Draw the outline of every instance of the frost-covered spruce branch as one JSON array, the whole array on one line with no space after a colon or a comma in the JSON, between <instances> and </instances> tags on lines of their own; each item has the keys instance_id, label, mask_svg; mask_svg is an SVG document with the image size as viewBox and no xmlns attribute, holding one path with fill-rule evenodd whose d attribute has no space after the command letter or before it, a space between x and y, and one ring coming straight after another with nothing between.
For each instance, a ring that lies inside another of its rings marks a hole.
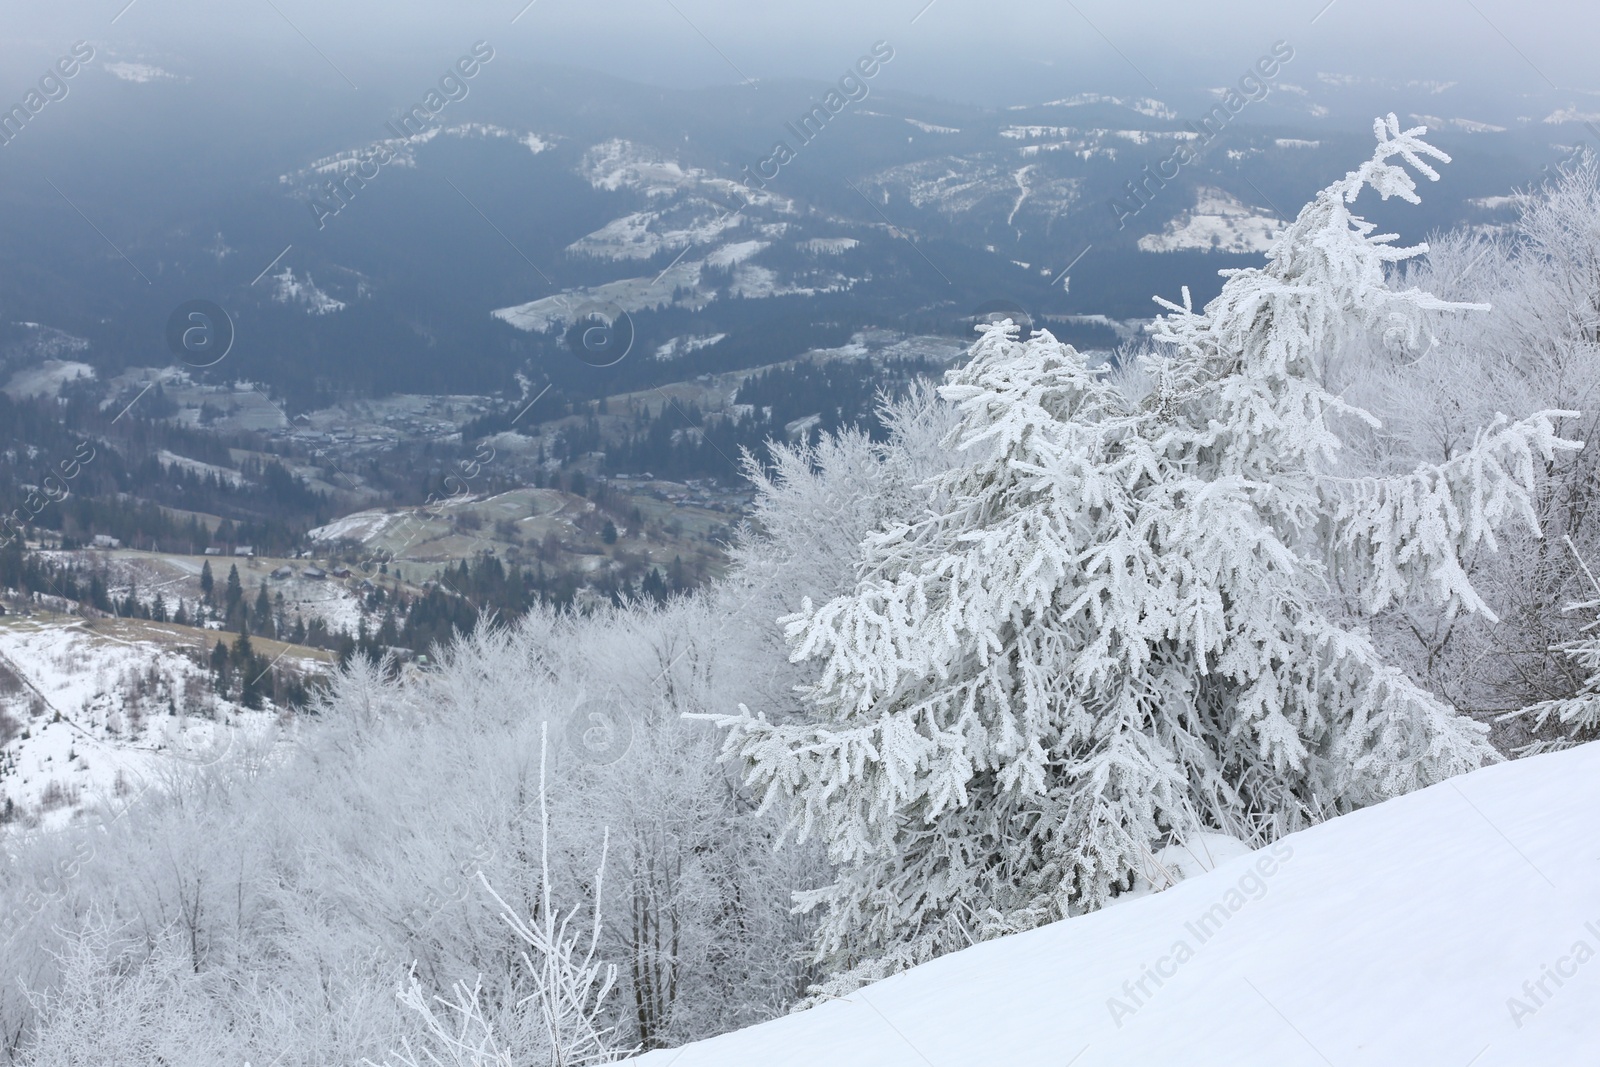
<instances>
[{"instance_id":1,"label":"frost-covered spruce branch","mask_svg":"<svg viewBox=\"0 0 1600 1067\"><path fill-rule=\"evenodd\" d=\"M1526 490L1536 482L1539 461L1575 444L1561 438L1551 419L1578 415L1570 411L1545 411L1512 425L1502 414L1477 434L1472 448L1442 464L1424 465L1406 477L1345 479L1324 477L1319 485L1321 505L1333 518L1330 531L1337 569L1360 580L1362 609L1374 614L1409 598L1418 584L1426 583L1450 613L1463 608L1496 622L1496 615L1474 589L1460 561L1463 554L1482 545L1492 551L1499 547L1494 531L1512 518L1520 518L1537 531L1539 521Z\"/></svg>"},{"instance_id":2,"label":"frost-covered spruce branch","mask_svg":"<svg viewBox=\"0 0 1600 1067\"><path fill-rule=\"evenodd\" d=\"M1494 756L1482 728L1415 684L1335 608L1329 579L1364 588L1368 608L1430 596L1450 610L1484 611L1460 561L1512 516L1527 517L1536 464L1563 446L1546 415L1491 427L1459 458L1400 478L1358 481L1341 476L1339 422L1370 418L1323 386L1324 363L1347 335L1378 329L1397 347L1416 342L1426 313L1475 309L1386 284L1386 268L1425 249L1399 248L1348 209L1363 187L1417 201L1415 181L1394 157L1433 180L1426 158L1448 158L1391 117L1377 123L1373 158L1319 195L1273 245L1264 268L1234 271L1203 312L1171 304L1155 335L1169 347L1142 367L1152 391L1135 398L1046 331L1023 341L1011 324L988 329L941 392L961 413L950 439L966 460L927 482L925 513L868 535L854 592L784 619L794 661L818 664L806 721L776 721L747 709L718 719L766 806L787 806L797 835L820 834L839 873L835 884L798 898L802 908L824 907L817 954L833 973L832 992L978 940L1098 907L1130 884L1141 858L1165 837L1274 819L1281 830L1302 826L1314 810L1345 811L1470 770Z\"/></svg>"}]
</instances>

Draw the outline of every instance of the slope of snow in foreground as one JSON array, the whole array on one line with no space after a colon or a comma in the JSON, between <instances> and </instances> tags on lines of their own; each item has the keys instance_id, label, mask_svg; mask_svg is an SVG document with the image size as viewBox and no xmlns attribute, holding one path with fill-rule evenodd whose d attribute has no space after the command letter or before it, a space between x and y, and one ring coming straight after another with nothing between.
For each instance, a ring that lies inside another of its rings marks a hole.
<instances>
[{"instance_id":1,"label":"slope of snow in foreground","mask_svg":"<svg viewBox=\"0 0 1600 1067\"><path fill-rule=\"evenodd\" d=\"M812 1010L636 1061L648 1067L903 1067L1080 1067L1137 1065L1494 1067L1504 1064L1600 1064L1600 748L1599 744L1495 766L1323 824L1153 895L952 954Z\"/></svg>"}]
</instances>

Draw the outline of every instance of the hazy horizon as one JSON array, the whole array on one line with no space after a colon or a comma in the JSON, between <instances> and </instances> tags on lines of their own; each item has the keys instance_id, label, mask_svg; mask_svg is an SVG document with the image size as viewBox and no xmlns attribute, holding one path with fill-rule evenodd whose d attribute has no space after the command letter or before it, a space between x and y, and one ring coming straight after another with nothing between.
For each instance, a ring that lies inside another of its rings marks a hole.
<instances>
[{"instance_id":1,"label":"hazy horizon","mask_svg":"<svg viewBox=\"0 0 1600 1067\"><path fill-rule=\"evenodd\" d=\"M619 0L601 7L554 0L468 0L445 11L432 2L314 4L306 0L268 0L221 9L191 0L99 0L46 11L15 12L5 35L9 71L0 81L0 91L14 97L75 40L87 40L122 61L172 65L265 62L346 91L377 92L413 64L416 78L478 39L519 60L574 66L661 87L690 88L779 79L832 79L875 41L888 41L897 51L891 89L968 103L1004 105L1083 90L1154 94L1230 81L1277 40L1289 41L1299 57L1296 78L1309 83L1320 73L1409 81L1455 81L1470 95L1566 94L1576 100L1600 91L1585 45L1600 31L1600 9L1574 3L1533 4L1542 22L1568 27L1562 34L1518 35L1530 23L1528 7L1487 0L1478 4L1431 1L1398 8L1357 0L1270 5L1257 0L1201 5L1123 7L1099 0L1054 5L1025 0L977 5L965 0L921 0L868 6L825 0L795 12L712 0Z\"/></svg>"}]
</instances>

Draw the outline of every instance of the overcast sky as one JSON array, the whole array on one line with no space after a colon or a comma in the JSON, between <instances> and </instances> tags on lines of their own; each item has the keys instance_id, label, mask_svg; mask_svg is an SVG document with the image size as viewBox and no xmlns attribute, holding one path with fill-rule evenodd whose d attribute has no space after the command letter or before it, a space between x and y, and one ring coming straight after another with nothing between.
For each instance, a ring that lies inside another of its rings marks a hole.
<instances>
[{"instance_id":1,"label":"overcast sky","mask_svg":"<svg viewBox=\"0 0 1600 1067\"><path fill-rule=\"evenodd\" d=\"M832 79L877 39L895 47L897 89L989 103L1035 98L1050 88L1162 92L1166 83L1228 82L1279 38L1292 43L1309 78L1316 70L1409 79L1453 79L1507 92L1568 90L1576 102L1600 85L1593 54L1600 39L1600 4L1587 0L1245 0L1132 3L1104 0L604 0L484 0L133 0L57 0L49 4L4 0L5 89L27 85L30 56L43 65L80 37L110 45L122 58L228 54L325 62L330 77L373 78L395 64L449 56L479 38L530 60L567 63L661 85L688 86L785 77Z\"/></svg>"}]
</instances>

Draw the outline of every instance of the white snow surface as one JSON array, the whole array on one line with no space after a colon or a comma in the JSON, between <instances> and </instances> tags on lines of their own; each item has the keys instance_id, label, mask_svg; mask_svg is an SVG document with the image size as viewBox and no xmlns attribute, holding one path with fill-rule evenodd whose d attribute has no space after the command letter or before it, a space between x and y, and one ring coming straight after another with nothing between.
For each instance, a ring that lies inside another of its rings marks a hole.
<instances>
[{"instance_id":1,"label":"white snow surface","mask_svg":"<svg viewBox=\"0 0 1600 1067\"><path fill-rule=\"evenodd\" d=\"M1431 115L1412 113L1411 118L1420 123L1425 124L1431 129L1448 129L1452 128L1469 133L1497 133L1506 131L1506 127L1468 119L1454 118L1443 118Z\"/></svg>"},{"instance_id":2,"label":"white snow surface","mask_svg":"<svg viewBox=\"0 0 1600 1067\"><path fill-rule=\"evenodd\" d=\"M718 343L726 338L725 332L709 335L683 335L674 337L655 349L654 358L663 361L668 361Z\"/></svg>"},{"instance_id":3,"label":"white snow surface","mask_svg":"<svg viewBox=\"0 0 1600 1067\"><path fill-rule=\"evenodd\" d=\"M799 242L797 247L806 252L818 255L837 255L856 247L860 244L856 238L814 238Z\"/></svg>"},{"instance_id":4,"label":"white snow surface","mask_svg":"<svg viewBox=\"0 0 1600 1067\"><path fill-rule=\"evenodd\" d=\"M354 540L365 544L382 534L390 524L405 521L405 515L375 509L349 514L326 525L309 530L307 535L310 539L320 541Z\"/></svg>"},{"instance_id":5,"label":"white snow surface","mask_svg":"<svg viewBox=\"0 0 1600 1067\"><path fill-rule=\"evenodd\" d=\"M14 700L10 711L32 735L14 737L0 749L0 796L13 800L24 812L39 816L41 829L54 830L70 823L84 804L105 801L119 807L154 782L176 761L193 767L214 762L243 739L251 744L273 732L276 710L251 711L209 695L197 699L210 711L208 716L190 715L190 690L198 692L205 669L180 652L151 641L129 642L92 635L78 628L53 624L12 625L0 629L0 660L44 700L42 716L30 720ZM131 695L130 679L142 674L159 680L140 702ZM181 714L164 714L168 697Z\"/></svg>"},{"instance_id":6,"label":"white snow surface","mask_svg":"<svg viewBox=\"0 0 1600 1067\"><path fill-rule=\"evenodd\" d=\"M499 139L510 138L523 145L536 155L552 147L551 142L533 132L520 133L492 123L467 122L442 129L443 133L459 139L475 138L482 139Z\"/></svg>"},{"instance_id":7,"label":"white snow surface","mask_svg":"<svg viewBox=\"0 0 1600 1067\"><path fill-rule=\"evenodd\" d=\"M1007 110L1023 110L1034 106L1043 107L1074 107L1105 103L1126 107L1148 117L1162 119L1177 119L1177 114L1161 101L1149 97L1126 98L1089 92L1076 94L1071 97L1054 100L1037 105L1013 105Z\"/></svg>"},{"instance_id":8,"label":"white snow surface","mask_svg":"<svg viewBox=\"0 0 1600 1067\"><path fill-rule=\"evenodd\" d=\"M637 212L618 218L567 246L567 252L594 258L615 260L646 259L665 251L699 245L715 239L725 230L741 225L738 216L724 211L717 214L709 203L702 214L687 224L668 228L655 228L662 218L661 213L653 211Z\"/></svg>"},{"instance_id":9,"label":"white snow surface","mask_svg":"<svg viewBox=\"0 0 1600 1067\"><path fill-rule=\"evenodd\" d=\"M160 462L169 466L175 466L192 472L200 476L215 475L221 483L237 487L248 483L239 471L185 457L164 449L157 453Z\"/></svg>"},{"instance_id":10,"label":"white snow surface","mask_svg":"<svg viewBox=\"0 0 1600 1067\"><path fill-rule=\"evenodd\" d=\"M1547 124L1584 123L1600 121L1600 113L1584 112L1575 107L1559 108L1542 121Z\"/></svg>"},{"instance_id":11,"label":"white snow surface","mask_svg":"<svg viewBox=\"0 0 1600 1067\"><path fill-rule=\"evenodd\" d=\"M344 301L338 300L316 286L309 273L301 281L290 267L285 267L282 273L272 277L277 284L273 299L278 303L302 305L308 314L318 316L332 313L342 310L347 306Z\"/></svg>"},{"instance_id":12,"label":"white snow surface","mask_svg":"<svg viewBox=\"0 0 1600 1067\"><path fill-rule=\"evenodd\" d=\"M113 62L105 64L104 69L113 76L121 80L137 83L144 83L163 80L175 80L176 76L157 66L134 62Z\"/></svg>"},{"instance_id":13,"label":"white snow surface","mask_svg":"<svg viewBox=\"0 0 1600 1067\"><path fill-rule=\"evenodd\" d=\"M1182 842L1171 843L1157 851L1147 860L1143 873L1143 882L1135 887L1135 894L1141 889L1160 891L1169 888L1188 878L1208 872L1233 859L1250 854L1251 850L1247 844L1231 836L1215 833L1200 833Z\"/></svg>"},{"instance_id":14,"label":"white snow surface","mask_svg":"<svg viewBox=\"0 0 1600 1067\"><path fill-rule=\"evenodd\" d=\"M770 242L755 240L749 240L724 245L712 251L706 258L705 262L711 267L727 268L744 262L769 246Z\"/></svg>"},{"instance_id":15,"label":"white snow surface","mask_svg":"<svg viewBox=\"0 0 1600 1067\"><path fill-rule=\"evenodd\" d=\"M1493 766L1289 836L1268 849L1231 859L1162 892L946 956L819 1007L678 1049L653 1052L636 1061L649 1067L1083 1067L1183 1064L1189 1067L1416 1065L1590 1064L1600 1062L1600 886L1600 743Z\"/></svg>"},{"instance_id":16,"label":"white snow surface","mask_svg":"<svg viewBox=\"0 0 1600 1067\"><path fill-rule=\"evenodd\" d=\"M644 277L625 279L545 297L523 304L494 310L492 315L519 329L531 332L545 332L569 325L588 309L614 305L626 312L658 309L672 303L679 288L696 289L700 281L704 260L681 260L653 278Z\"/></svg>"},{"instance_id":17,"label":"white snow surface","mask_svg":"<svg viewBox=\"0 0 1600 1067\"><path fill-rule=\"evenodd\" d=\"M95 371L90 365L78 361L49 359L35 366L23 368L15 373L6 384L4 392L16 400L39 396L57 396L64 385L79 378L95 378Z\"/></svg>"},{"instance_id":18,"label":"white snow surface","mask_svg":"<svg viewBox=\"0 0 1600 1067\"><path fill-rule=\"evenodd\" d=\"M669 194L684 186L695 184L708 175L698 168L686 167L676 160L668 158L655 149L622 139L614 138L592 147L584 155L580 171L595 188L610 191L626 188L638 190L652 197Z\"/></svg>"},{"instance_id":19,"label":"white snow surface","mask_svg":"<svg viewBox=\"0 0 1600 1067\"><path fill-rule=\"evenodd\" d=\"M1229 194L1218 189L1203 187L1198 192L1196 205L1192 210L1170 221L1162 233L1144 235L1136 244L1144 252L1166 252L1190 249L1238 253L1263 252L1270 247L1283 228L1283 224L1268 212L1245 205Z\"/></svg>"}]
</instances>

